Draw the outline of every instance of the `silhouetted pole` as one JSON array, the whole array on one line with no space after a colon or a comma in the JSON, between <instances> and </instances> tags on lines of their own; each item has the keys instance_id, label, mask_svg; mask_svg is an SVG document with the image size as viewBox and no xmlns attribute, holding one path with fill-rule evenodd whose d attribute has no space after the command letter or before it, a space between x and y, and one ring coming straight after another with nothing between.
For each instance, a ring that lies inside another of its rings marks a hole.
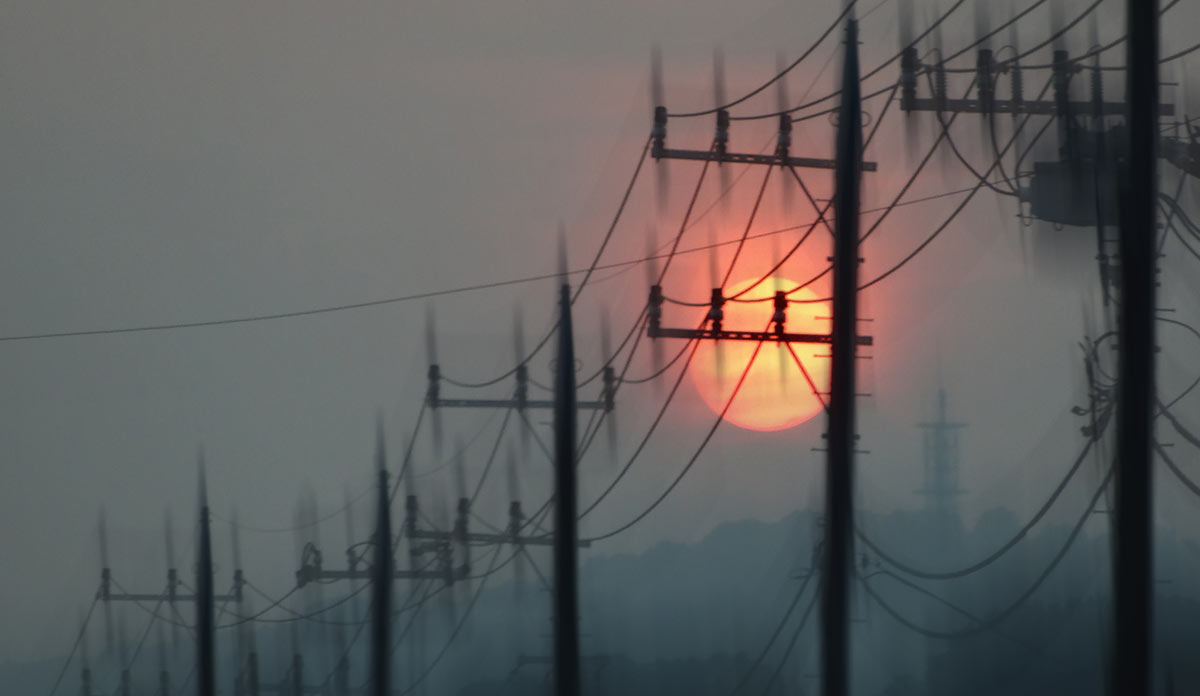
<instances>
[{"instance_id":1,"label":"silhouetted pole","mask_svg":"<svg viewBox=\"0 0 1200 696\"><path fill-rule=\"evenodd\" d=\"M250 651L247 658L247 684L248 696L260 696L260 687L258 663L258 656L256 646L252 643Z\"/></svg>"},{"instance_id":2,"label":"silhouetted pole","mask_svg":"<svg viewBox=\"0 0 1200 696\"><path fill-rule=\"evenodd\" d=\"M203 451L199 458L200 481L199 542L197 551L196 590L195 604L196 610L196 630L197 662L196 667L198 696L215 696L216 691L215 670L215 651L213 597L214 591L208 504L207 499Z\"/></svg>"},{"instance_id":3,"label":"silhouetted pole","mask_svg":"<svg viewBox=\"0 0 1200 696\"><path fill-rule=\"evenodd\" d=\"M822 688L824 696L844 696L848 689L848 657L849 589L852 556L853 492L853 456L855 433L856 352L859 187L861 152L861 123L856 20L847 21L841 100L837 134L833 287L832 355L826 481L826 546L822 588Z\"/></svg>"},{"instance_id":4,"label":"silhouetted pole","mask_svg":"<svg viewBox=\"0 0 1200 696\"><path fill-rule=\"evenodd\" d=\"M1111 690L1115 696L1140 696L1150 692L1151 678L1152 471L1151 467L1152 413L1155 390L1154 347L1155 282L1156 162L1158 131L1158 4L1156 0L1127 0L1127 89L1129 148L1121 207L1120 241L1121 271L1119 317L1118 413L1117 454L1115 477L1114 620Z\"/></svg>"},{"instance_id":5,"label":"silhouetted pole","mask_svg":"<svg viewBox=\"0 0 1200 696\"><path fill-rule=\"evenodd\" d=\"M374 696L390 696L390 675L389 671L391 607L392 603L391 589L393 572L390 519L385 447L382 424L378 425L376 454L379 480L377 521L374 537L374 551L372 581L370 693Z\"/></svg>"},{"instance_id":6,"label":"silhouetted pole","mask_svg":"<svg viewBox=\"0 0 1200 696\"><path fill-rule=\"evenodd\" d=\"M292 690L293 696L304 696L303 677L303 662L301 654L298 651L293 654L292 675Z\"/></svg>"},{"instance_id":7,"label":"silhouetted pole","mask_svg":"<svg viewBox=\"0 0 1200 696\"><path fill-rule=\"evenodd\" d=\"M555 489L554 584L555 684L557 696L577 696L580 692L580 655L578 630L577 571L576 450L576 391L570 293L569 286L564 282L560 289L560 313L554 412Z\"/></svg>"}]
</instances>

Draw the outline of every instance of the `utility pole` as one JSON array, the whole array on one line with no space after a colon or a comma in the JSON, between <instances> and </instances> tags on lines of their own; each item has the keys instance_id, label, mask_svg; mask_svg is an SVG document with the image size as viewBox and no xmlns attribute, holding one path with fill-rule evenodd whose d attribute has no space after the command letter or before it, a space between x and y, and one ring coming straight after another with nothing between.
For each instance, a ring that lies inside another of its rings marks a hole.
<instances>
[{"instance_id":1,"label":"utility pole","mask_svg":"<svg viewBox=\"0 0 1200 696\"><path fill-rule=\"evenodd\" d=\"M873 346L873 337L857 335L857 290L859 186L862 171L876 171L875 163L862 161L861 108L858 74L856 21L850 19L846 28L846 44L836 160L805 160L789 157L791 121L785 114L780 120L779 141L775 156L742 156L727 152L729 116L722 108L717 110L717 131L711 151L680 151L665 148L667 110L656 105L652 135L652 153L655 157L835 169L835 207L836 221L833 264L833 331L829 334L794 333L785 331L788 298L782 290L775 293L770 328L765 331L726 330L723 324L725 299L722 288L713 288L705 326L695 329L662 327L664 297L661 285L650 286L647 313L647 335L652 338L830 344L832 363L826 486L827 541L823 558L822 599L823 693L827 696L844 696L847 690L848 590L853 554L851 545L854 432L855 364L858 346Z\"/></svg>"},{"instance_id":2,"label":"utility pole","mask_svg":"<svg viewBox=\"0 0 1200 696\"><path fill-rule=\"evenodd\" d=\"M998 114L1054 117L1058 135L1058 157L1053 160L1033 162L1029 183L1016 190L1021 203L1028 203L1030 217L1060 225L1098 227L1117 218L1117 185L1104 162L1117 157L1127 136L1121 125L1105 131L1104 118L1127 114L1126 102L1104 100L1102 73L1098 64L1092 68L1089 100L1073 100L1070 96L1071 81L1086 68L1064 50L1054 50L1051 65L1052 99L1025 99L1022 71L1018 60L996 61L991 49L979 49L974 72L974 98L950 98L947 92L947 69L943 63L922 64L915 47L909 47L901 53L900 107L903 112L976 113L991 119ZM1200 145L1163 135L1160 139L1164 157L1184 171L1200 177ZM1002 73L1010 74L1011 99L997 99L995 86ZM1098 243L1101 279L1108 300L1106 276L1110 271L1106 263L1103 237ZM932 97L918 97L919 76L931 74ZM1176 113L1173 104L1159 104L1158 113L1167 117ZM1092 122L1090 133L1077 118L1088 114Z\"/></svg>"},{"instance_id":3,"label":"utility pole","mask_svg":"<svg viewBox=\"0 0 1200 696\"><path fill-rule=\"evenodd\" d=\"M381 423L377 430L377 444L376 451L379 487L378 494L376 527L374 535L374 553L371 582L372 590L370 689L372 696L390 696L390 637L392 602L392 575L393 565L390 514L384 437Z\"/></svg>"},{"instance_id":4,"label":"utility pole","mask_svg":"<svg viewBox=\"0 0 1200 696\"><path fill-rule=\"evenodd\" d=\"M844 696L848 693L849 593L853 554L853 462L855 431L857 303L859 194L862 142L856 19L847 21L841 98L837 135L837 167L835 173L835 222L833 272L833 299L831 384L826 475L826 549L822 579L821 633L822 637L822 689L824 696Z\"/></svg>"},{"instance_id":5,"label":"utility pole","mask_svg":"<svg viewBox=\"0 0 1200 696\"><path fill-rule=\"evenodd\" d=\"M556 696L579 696L581 689L580 654L578 622L577 573L576 447L577 413L570 289L564 277L560 290L560 313L554 407L555 499L554 504L554 582L553 589L555 646L554 651Z\"/></svg>"},{"instance_id":6,"label":"utility pole","mask_svg":"<svg viewBox=\"0 0 1200 696\"><path fill-rule=\"evenodd\" d=\"M1148 693L1151 687L1152 547L1152 412L1155 396L1155 237L1157 177L1156 154L1158 139L1158 2L1154 0L1127 0L1126 82L1128 113L1129 146L1120 214L1121 277L1118 333L1120 349L1118 368L1117 453L1115 477L1114 610L1115 625L1111 643L1111 693L1115 696L1138 696Z\"/></svg>"},{"instance_id":7,"label":"utility pole","mask_svg":"<svg viewBox=\"0 0 1200 696\"><path fill-rule=\"evenodd\" d=\"M200 493L199 526L199 540L197 554L196 587L196 606L197 682L197 696L216 696L215 665L215 639L213 581L213 572L209 523L209 512L206 489L203 450L199 456Z\"/></svg>"}]
</instances>

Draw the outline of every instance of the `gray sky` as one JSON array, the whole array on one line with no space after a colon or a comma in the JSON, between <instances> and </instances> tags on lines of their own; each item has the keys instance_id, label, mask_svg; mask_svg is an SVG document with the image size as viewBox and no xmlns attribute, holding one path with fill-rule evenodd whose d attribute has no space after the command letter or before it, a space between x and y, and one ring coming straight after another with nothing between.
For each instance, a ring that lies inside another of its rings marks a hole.
<instances>
[{"instance_id":1,"label":"gray sky","mask_svg":"<svg viewBox=\"0 0 1200 696\"><path fill-rule=\"evenodd\" d=\"M708 107L712 47L725 49L730 95L740 95L772 73L777 52L795 57L837 16L835 4L768 0L745 3L698 2L210 3L74 3L46 0L0 6L4 250L0 255L0 336L220 318L350 303L553 272L556 225L566 224L572 268L585 265L602 236L648 132L647 67L651 44L663 46L668 104L679 110ZM114 573L130 590L155 591L163 583L162 518L173 508L181 555L194 517L197 446L206 447L213 513L259 527L287 527L302 487L311 485L326 513L368 485L375 412L384 413L394 455L412 427L424 388L424 301L298 319L176 331L0 343L0 462L7 484L0 488L0 627L0 659L19 661L62 654L99 578L94 519L106 505ZM1051 262L1025 263L1040 230L1022 230L1012 203L981 193L931 247L862 301L877 345L864 367L862 499L873 508L914 507L920 472L920 436L912 424L929 417L937 383L947 384L955 417L970 422L962 465L968 514L1002 503L1024 512L1081 446L1071 408L1082 396L1078 348L1084 306L1097 304L1089 263L1077 275ZM725 518L775 518L819 500L820 420L769 436L723 427L685 482L645 523L596 552L637 550L664 539L693 540ZM463 379L489 378L512 364L512 308L522 306L530 346L550 324L553 283L545 281L435 300L444 372ZM713 419L686 382L662 429L616 496L585 523L585 532L603 532L632 517L669 485ZM698 168L671 165L671 207L656 214L652 171L641 178L605 261L643 255L646 227L657 225L660 244L674 233ZM597 327L604 308L622 337L645 299L644 271L638 268L594 284L576 307L584 371L598 363ZM897 211L865 251L864 275L871 278L904 256L953 210L954 198ZM286 590L295 564L292 535L244 533L246 573L264 588ZM870 156L881 168L867 179L868 207L886 203L914 166L898 139L906 131L893 112ZM684 246L740 235L758 174L750 173L731 201L688 232ZM863 65L871 68L897 49L896 2L887 2L863 21ZM643 388L622 393L620 456L628 456L665 392ZM786 81L792 98L825 94L839 72L830 41ZM1182 320L1197 310L1188 262L1169 244L1163 292ZM473 485L496 429L483 415L447 417L448 444L486 430L470 451L467 468ZM1196 350L1183 333L1164 333L1163 389L1171 392L1192 379L1184 360ZM672 266L668 294L704 298L709 257L695 253ZM435 471L426 431L416 449L422 496L451 491L450 469ZM919 179L913 198L970 184L947 157ZM787 214L772 184L759 231L813 219L798 194ZM828 157L833 130L824 118L798 128L795 150ZM520 464L528 508L548 490L548 465L538 456ZM1195 530L1195 503L1170 490L1161 494L1166 520ZM597 456L585 465L582 496L587 501L613 476L616 464ZM1182 31L1200 18L1183 2L1163 31L1168 50L1191 44ZM711 134L711 120L671 124L671 141L703 148ZM751 244L742 276L749 277L796 237ZM771 139L771 122L735 125L734 146L753 151ZM970 42L975 22L968 4L941 34L948 49ZM509 493L499 474L482 495L480 515L499 522ZM1051 15L1041 10L1023 24L1022 42L1044 39ZM1100 40L1120 34L1116 2L1105 0ZM933 115L915 116L921 151L931 140ZM1077 53L1090 44L1084 22L1066 44ZM226 567L228 526L216 523L217 552ZM812 247L795 268L821 264L825 247ZM340 522L324 530L331 553L342 545ZM976 127L957 130L977 163ZM549 351L530 366L536 379L548 376ZM813 191L828 195L828 173L812 172ZM770 89L743 112L771 110ZM897 74L889 67L868 88L888 86ZM1060 12L1071 19L1088 3L1072 0ZM1200 416L1194 400L1181 404L1183 418Z\"/></svg>"}]
</instances>

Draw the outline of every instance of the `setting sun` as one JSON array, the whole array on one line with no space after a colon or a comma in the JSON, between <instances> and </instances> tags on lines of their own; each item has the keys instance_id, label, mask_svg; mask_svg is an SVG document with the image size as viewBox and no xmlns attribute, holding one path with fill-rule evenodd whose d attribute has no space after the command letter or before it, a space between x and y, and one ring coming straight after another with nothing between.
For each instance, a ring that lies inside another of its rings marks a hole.
<instances>
[{"instance_id":1,"label":"setting sun","mask_svg":"<svg viewBox=\"0 0 1200 696\"><path fill-rule=\"evenodd\" d=\"M759 431L772 431L790 428L805 422L822 411L822 404L786 347L780 343L768 342L763 344L741 387L725 415L725 420L742 428ZM716 414L722 413L757 344L752 341L720 341L704 340L701 344L689 369L692 380L704 402ZM724 309L724 329L759 331L766 329L773 310L771 300L759 302L726 302ZM828 302L793 303L788 307L785 331L824 334L829 333L831 309ZM827 392L829 383L829 358L829 344L796 344L791 345L818 391ZM798 284L786 278L772 277L746 294L747 299L770 298L776 290L789 290ZM726 288L725 296L733 296L754 283L756 279L749 279ZM790 294L792 300L817 300L817 295L806 288Z\"/></svg>"}]
</instances>

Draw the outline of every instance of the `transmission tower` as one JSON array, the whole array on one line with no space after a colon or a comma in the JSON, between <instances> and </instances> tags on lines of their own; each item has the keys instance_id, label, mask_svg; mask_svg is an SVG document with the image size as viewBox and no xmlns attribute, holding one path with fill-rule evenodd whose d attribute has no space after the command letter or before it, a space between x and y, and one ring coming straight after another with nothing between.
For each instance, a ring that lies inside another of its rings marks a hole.
<instances>
[{"instance_id":1,"label":"transmission tower","mask_svg":"<svg viewBox=\"0 0 1200 696\"><path fill-rule=\"evenodd\" d=\"M944 388L937 391L937 410L935 420L917 424L924 432L923 444L924 460L924 486L916 492L926 498L926 509L931 512L938 527L945 530L957 528L959 520L956 498L964 492L959 486L959 467L960 457L959 432L968 426L964 423L948 421L947 412L947 398Z\"/></svg>"}]
</instances>

